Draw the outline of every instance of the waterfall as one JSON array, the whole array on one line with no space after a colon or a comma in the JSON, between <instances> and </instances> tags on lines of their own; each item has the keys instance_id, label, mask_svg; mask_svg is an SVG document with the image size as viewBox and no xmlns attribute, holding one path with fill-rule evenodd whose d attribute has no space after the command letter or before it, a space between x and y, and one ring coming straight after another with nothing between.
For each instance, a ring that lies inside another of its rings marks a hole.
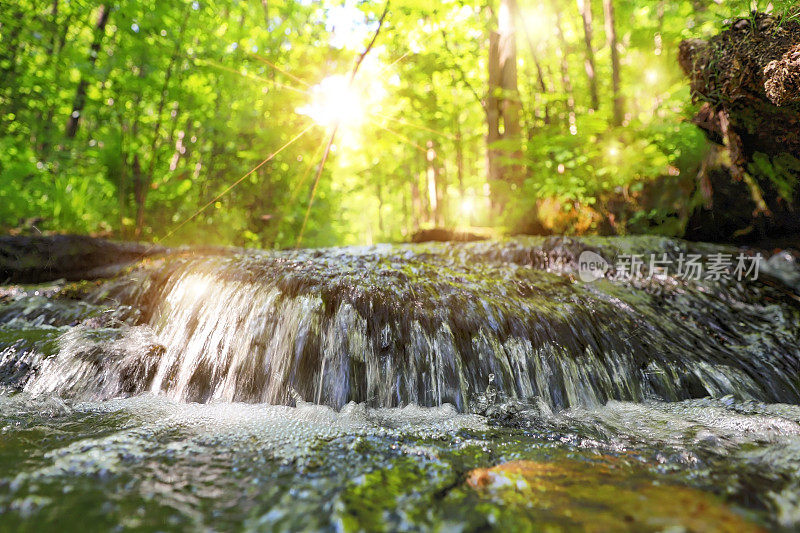
<instances>
[{"instance_id":1,"label":"waterfall","mask_svg":"<svg viewBox=\"0 0 800 533\"><path fill-rule=\"evenodd\" d=\"M33 393L56 392L81 398L106 398L153 392L188 402L235 401L292 404L300 400L339 408L351 401L381 407L452 404L461 411L479 408L491 374L498 401L543 402L553 409L603 404L608 401L676 400L729 395L758 401L797 403L800 399L800 351L795 340L800 333L800 306L794 290L764 273L759 280L688 280L669 274L634 281L610 274L594 282L582 282L576 274L576 257L589 248L608 260L632 250L674 256L693 251L695 246L679 240L633 238L590 245L566 239L515 239L500 243L407 245L341 249L185 255L150 261L92 291L85 301L100 308L127 312L97 328L98 312L92 311L60 335L56 352L28 362L31 370L21 386ZM7 355L0 366L13 364L20 357Z\"/></svg>"}]
</instances>

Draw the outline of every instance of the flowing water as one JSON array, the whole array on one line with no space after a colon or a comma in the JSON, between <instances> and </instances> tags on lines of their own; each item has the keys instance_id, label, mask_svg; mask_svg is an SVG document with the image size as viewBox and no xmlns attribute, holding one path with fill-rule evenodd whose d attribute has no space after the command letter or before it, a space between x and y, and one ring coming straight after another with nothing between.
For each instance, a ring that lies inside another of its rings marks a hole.
<instances>
[{"instance_id":1,"label":"flowing water","mask_svg":"<svg viewBox=\"0 0 800 533\"><path fill-rule=\"evenodd\" d=\"M0 288L0 529L38 531L42 529L248 530L469 529L496 527L614 530L797 529L800 525L800 272L791 253L778 254L763 265L758 280L691 280L667 272L633 280L612 273L591 283L579 280L578 254L590 249L612 262L626 253L653 254L675 260L682 254L739 253L732 249L650 237L618 239L515 239L500 243L440 244L275 252L183 252L146 260L112 281Z\"/></svg>"}]
</instances>

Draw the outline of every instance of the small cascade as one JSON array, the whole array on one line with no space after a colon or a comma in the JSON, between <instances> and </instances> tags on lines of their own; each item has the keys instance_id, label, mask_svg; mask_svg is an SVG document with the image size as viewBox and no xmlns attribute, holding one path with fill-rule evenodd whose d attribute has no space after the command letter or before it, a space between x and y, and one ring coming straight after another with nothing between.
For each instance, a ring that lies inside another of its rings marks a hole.
<instances>
[{"instance_id":1,"label":"small cascade","mask_svg":"<svg viewBox=\"0 0 800 533\"><path fill-rule=\"evenodd\" d=\"M800 403L800 305L792 287L763 273L758 281L688 280L665 274L635 281L609 275L589 283L577 277L577 256L588 249L611 261L620 253L655 253L671 257L697 250L683 241L653 238L583 241L559 239L516 239L501 243L441 244L179 256L150 261L94 290L80 305L96 306L65 330L59 330L58 349L27 361L31 370L17 385L30 392L100 399L151 392L190 402L234 401L288 404L311 402L339 408L352 401L378 407L452 404L461 412L481 403L510 400L543 403L554 409L618 401L675 400L733 395L744 400ZM126 309L115 323L93 324L105 312ZM5 365L12 364L15 356L6 354ZM697 253L718 250L707 245Z\"/></svg>"}]
</instances>

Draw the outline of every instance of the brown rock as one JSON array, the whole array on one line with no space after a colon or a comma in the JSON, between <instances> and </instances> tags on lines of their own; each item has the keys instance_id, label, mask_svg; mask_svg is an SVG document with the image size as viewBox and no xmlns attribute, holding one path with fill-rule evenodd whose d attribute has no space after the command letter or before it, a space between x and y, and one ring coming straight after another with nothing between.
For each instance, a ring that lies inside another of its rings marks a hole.
<instances>
[{"instance_id":1,"label":"brown rock","mask_svg":"<svg viewBox=\"0 0 800 533\"><path fill-rule=\"evenodd\" d=\"M604 457L595 462L564 459L545 461L520 460L471 471L465 481L468 487L504 510L500 515L501 522L494 525L502 531L506 526L531 530L563 529L589 531L660 531L670 529L689 531L719 531L735 533L759 532L764 530L732 510L713 494L682 486L664 483L641 468L632 467L619 457Z\"/></svg>"}]
</instances>

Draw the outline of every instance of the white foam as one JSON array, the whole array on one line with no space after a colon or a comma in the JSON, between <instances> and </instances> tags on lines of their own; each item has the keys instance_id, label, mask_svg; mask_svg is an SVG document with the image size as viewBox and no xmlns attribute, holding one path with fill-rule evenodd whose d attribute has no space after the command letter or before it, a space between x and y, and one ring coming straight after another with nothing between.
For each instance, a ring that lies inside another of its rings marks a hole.
<instances>
[{"instance_id":1,"label":"white foam","mask_svg":"<svg viewBox=\"0 0 800 533\"><path fill-rule=\"evenodd\" d=\"M81 402L68 407L63 401L50 398L29 399L23 396L0 399L0 405L5 411L16 410L21 413L45 413L43 406L50 405L53 417L74 414L118 415L123 418L122 428L109 435L83 439L46 453L50 464L32 471L20 472L12 484L12 489L32 481L68 475L83 476L102 476L119 472L134 464L169 453L188 458L209 445L219 449L255 448L280 460L289 461L313 455L315 444L342 436L437 437L463 430L482 431L488 429L482 416L460 414L450 405L432 408L413 406L391 409L371 409L361 404L350 403L338 412L326 406L303 403L295 407L260 404L228 403L179 403L161 396L142 395L137 397L99 402ZM419 450L408 450L415 455Z\"/></svg>"}]
</instances>

